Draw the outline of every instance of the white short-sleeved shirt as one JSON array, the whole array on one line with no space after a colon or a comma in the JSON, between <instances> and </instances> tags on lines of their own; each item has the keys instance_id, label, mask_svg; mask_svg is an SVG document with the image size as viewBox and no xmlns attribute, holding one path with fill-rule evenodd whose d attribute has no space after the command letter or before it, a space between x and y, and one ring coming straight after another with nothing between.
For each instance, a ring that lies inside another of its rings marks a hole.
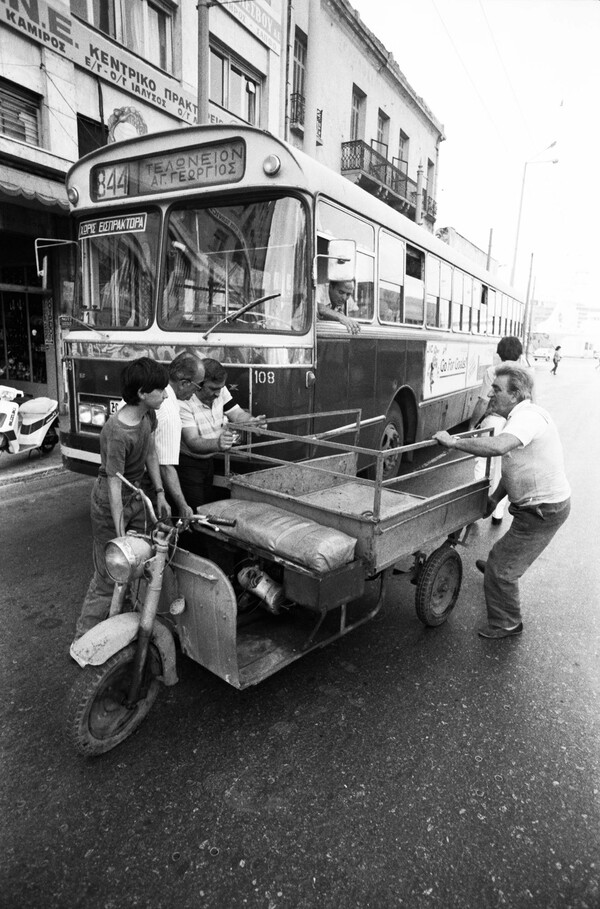
<instances>
[{"instance_id":1,"label":"white short-sleeved shirt","mask_svg":"<svg viewBox=\"0 0 600 909\"><path fill-rule=\"evenodd\" d=\"M547 411L526 399L516 405L510 413L503 429L499 435L510 434L518 439L522 445L502 456L502 478L511 502L517 505L563 502L569 497L571 492L564 468L563 450L556 426Z\"/></svg>"},{"instance_id":2,"label":"white short-sleeved shirt","mask_svg":"<svg viewBox=\"0 0 600 909\"><path fill-rule=\"evenodd\" d=\"M155 433L155 445L160 465L178 465L181 441L182 424L180 414L178 400L173 389L170 384L166 386L167 397L162 403L157 413L157 427Z\"/></svg>"},{"instance_id":3,"label":"white short-sleeved shirt","mask_svg":"<svg viewBox=\"0 0 600 909\"><path fill-rule=\"evenodd\" d=\"M211 406L203 404L195 395L189 400L178 402L182 428L195 428L203 439L216 439L228 422L226 411L235 406L229 390L224 386ZM186 445L182 437L181 444L181 452L188 456L200 459L212 458L212 453L204 454L191 451Z\"/></svg>"}]
</instances>

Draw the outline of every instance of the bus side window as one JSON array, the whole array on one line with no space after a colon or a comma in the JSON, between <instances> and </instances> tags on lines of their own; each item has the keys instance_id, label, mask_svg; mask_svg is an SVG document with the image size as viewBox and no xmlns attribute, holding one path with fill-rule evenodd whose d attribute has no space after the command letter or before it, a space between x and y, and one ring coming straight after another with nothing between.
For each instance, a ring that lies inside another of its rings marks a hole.
<instances>
[{"instance_id":1,"label":"bus side window","mask_svg":"<svg viewBox=\"0 0 600 909\"><path fill-rule=\"evenodd\" d=\"M404 321L403 303L404 293L404 242L382 231L379 237L379 315L380 321L398 323Z\"/></svg>"},{"instance_id":2,"label":"bus side window","mask_svg":"<svg viewBox=\"0 0 600 909\"><path fill-rule=\"evenodd\" d=\"M452 274L452 268L447 262L441 262L440 273L440 322L439 324L441 328L449 329L451 322Z\"/></svg>"},{"instance_id":3,"label":"bus side window","mask_svg":"<svg viewBox=\"0 0 600 909\"><path fill-rule=\"evenodd\" d=\"M372 318L374 309L374 260L372 256L368 256L358 251L356 263L357 267L356 282L356 289L354 303L354 309L351 300L348 309L348 315L355 318L369 320Z\"/></svg>"},{"instance_id":4,"label":"bus side window","mask_svg":"<svg viewBox=\"0 0 600 909\"><path fill-rule=\"evenodd\" d=\"M433 327L440 327L440 261L432 255L427 255L426 260L426 325Z\"/></svg>"},{"instance_id":5,"label":"bus side window","mask_svg":"<svg viewBox=\"0 0 600 909\"><path fill-rule=\"evenodd\" d=\"M407 244L406 251L406 265L404 322L409 324L422 325L424 318L424 299L425 293L424 270L424 253Z\"/></svg>"}]
</instances>

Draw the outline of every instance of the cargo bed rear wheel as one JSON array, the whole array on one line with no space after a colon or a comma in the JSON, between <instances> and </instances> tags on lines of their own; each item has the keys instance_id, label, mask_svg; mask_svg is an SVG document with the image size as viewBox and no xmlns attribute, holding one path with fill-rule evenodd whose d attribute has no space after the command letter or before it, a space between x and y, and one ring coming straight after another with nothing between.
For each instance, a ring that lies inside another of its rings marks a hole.
<instances>
[{"instance_id":1,"label":"cargo bed rear wheel","mask_svg":"<svg viewBox=\"0 0 600 909\"><path fill-rule=\"evenodd\" d=\"M416 599L416 610L418 618L427 626L434 627L444 623L457 602L462 580L462 562L460 556L452 546L445 543L431 554L422 568L417 582Z\"/></svg>"}]
</instances>

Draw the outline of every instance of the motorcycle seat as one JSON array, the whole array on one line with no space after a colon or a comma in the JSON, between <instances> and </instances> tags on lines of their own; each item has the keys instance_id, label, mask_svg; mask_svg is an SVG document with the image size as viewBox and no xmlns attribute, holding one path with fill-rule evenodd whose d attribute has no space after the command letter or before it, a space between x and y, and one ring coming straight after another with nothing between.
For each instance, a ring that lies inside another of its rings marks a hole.
<instances>
[{"instance_id":1,"label":"motorcycle seat","mask_svg":"<svg viewBox=\"0 0 600 909\"><path fill-rule=\"evenodd\" d=\"M58 407L58 401L46 397L39 397L28 401L20 405L20 413L22 416L24 424L28 424L50 413Z\"/></svg>"}]
</instances>

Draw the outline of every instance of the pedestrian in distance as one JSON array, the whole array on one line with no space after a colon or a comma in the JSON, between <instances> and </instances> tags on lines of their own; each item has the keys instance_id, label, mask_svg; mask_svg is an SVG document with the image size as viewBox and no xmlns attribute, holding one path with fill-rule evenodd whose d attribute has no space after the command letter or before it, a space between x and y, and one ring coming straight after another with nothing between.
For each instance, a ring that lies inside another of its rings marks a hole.
<instances>
[{"instance_id":1,"label":"pedestrian in distance","mask_svg":"<svg viewBox=\"0 0 600 909\"><path fill-rule=\"evenodd\" d=\"M556 426L548 413L532 402L533 380L527 370L515 365L503 364L497 368L490 399L494 411L506 419L506 424L499 434L488 438L457 439L443 430L433 435L439 444L478 456L502 458L502 474L499 486L489 498L486 516L490 514L504 495L508 495L513 520L508 532L493 545L486 561L476 560L477 568L484 573L484 588L488 622L477 631L483 638L500 639L517 635L523 631L519 587L519 579L544 550L567 518L570 511L570 489L564 468L562 447Z\"/></svg>"},{"instance_id":2,"label":"pedestrian in distance","mask_svg":"<svg viewBox=\"0 0 600 909\"><path fill-rule=\"evenodd\" d=\"M555 348L553 356L553 367L551 370L551 374L556 375L558 366L562 356L560 352L562 347L560 345Z\"/></svg>"},{"instance_id":3,"label":"pedestrian in distance","mask_svg":"<svg viewBox=\"0 0 600 909\"><path fill-rule=\"evenodd\" d=\"M170 518L170 507L165 496L154 441L157 418L156 414L165 398L169 376L166 367L149 358L142 357L128 363L121 373L121 392L125 405L109 418L100 434L101 463L91 496L94 573L86 594L76 626L75 641L108 616L115 582L108 575L105 559L105 546L113 538L124 535L127 530L143 532L148 530L143 500L120 481L117 474L122 474L130 483L139 486L148 481L154 489L157 513L160 518Z\"/></svg>"}]
</instances>

